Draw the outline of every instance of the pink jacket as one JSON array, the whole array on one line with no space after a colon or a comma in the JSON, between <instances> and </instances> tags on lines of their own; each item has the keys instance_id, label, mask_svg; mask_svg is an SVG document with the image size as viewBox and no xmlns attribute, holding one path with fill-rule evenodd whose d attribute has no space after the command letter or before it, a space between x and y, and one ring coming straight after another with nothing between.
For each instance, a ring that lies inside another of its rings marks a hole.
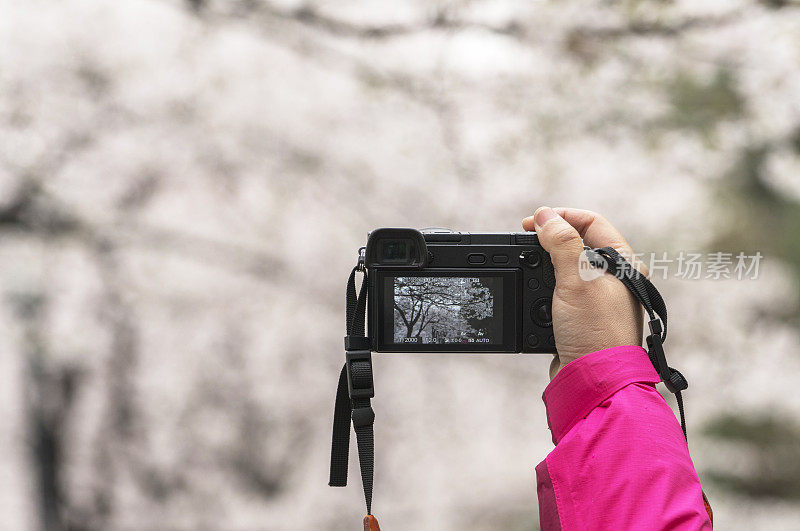
<instances>
[{"instance_id":1,"label":"pink jacket","mask_svg":"<svg viewBox=\"0 0 800 531\"><path fill-rule=\"evenodd\" d=\"M536 468L541 530L636 529L711 529L711 522L704 504L700 482L689 454L686 442L675 415L654 386L660 380L644 349L638 346L620 346L586 355L562 368L545 390L543 396L555 448Z\"/></svg>"}]
</instances>

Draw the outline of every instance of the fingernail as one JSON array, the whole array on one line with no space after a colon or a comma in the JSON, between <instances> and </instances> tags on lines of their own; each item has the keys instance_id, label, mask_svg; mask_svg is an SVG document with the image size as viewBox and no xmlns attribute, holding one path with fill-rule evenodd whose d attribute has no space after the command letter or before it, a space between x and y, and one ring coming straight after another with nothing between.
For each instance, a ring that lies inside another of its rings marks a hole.
<instances>
[{"instance_id":1,"label":"fingernail","mask_svg":"<svg viewBox=\"0 0 800 531\"><path fill-rule=\"evenodd\" d=\"M544 225L547 221L558 216L556 212L552 208L548 207L540 207L534 214L534 222L537 228L537 229Z\"/></svg>"}]
</instances>

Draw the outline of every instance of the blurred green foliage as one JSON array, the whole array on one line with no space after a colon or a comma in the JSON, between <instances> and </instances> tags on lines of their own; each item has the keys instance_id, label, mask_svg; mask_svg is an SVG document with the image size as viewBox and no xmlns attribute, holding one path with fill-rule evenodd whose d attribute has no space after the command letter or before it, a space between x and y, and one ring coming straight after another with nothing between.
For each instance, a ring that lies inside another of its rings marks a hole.
<instances>
[{"instance_id":1,"label":"blurred green foliage","mask_svg":"<svg viewBox=\"0 0 800 531\"><path fill-rule=\"evenodd\" d=\"M718 203L730 211L727 217L729 224L721 229L715 245L719 248L735 251L744 249L758 250L766 255L777 257L790 265L799 279L800 276L800 201L789 195L781 193L767 181L765 167L767 158L776 146L762 145L746 148L721 184ZM786 143L800 154L800 129Z\"/></svg>"},{"instance_id":2,"label":"blurred green foliage","mask_svg":"<svg viewBox=\"0 0 800 531\"><path fill-rule=\"evenodd\" d=\"M794 420L768 413L754 417L748 417L740 415L727 415L714 420L708 424L704 430L704 434L713 439L722 440L741 446L754 461L747 473L735 473L728 470L709 470L703 475L722 488L754 498L777 498L787 500L800 500L800 428Z\"/></svg>"},{"instance_id":3,"label":"blurred green foliage","mask_svg":"<svg viewBox=\"0 0 800 531\"><path fill-rule=\"evenodd\" d=\"M745 106L744 100L736 88L736 80L733 74L727 69L719 69L709 81L703 80L685 71L678 72L674 79L668 86L668 91L672 108L667 118L667 125L674 127L692 129L706 136L710 134L713 128L719 121L738 117L743 114Z\"/></svg>"}]
</instances>

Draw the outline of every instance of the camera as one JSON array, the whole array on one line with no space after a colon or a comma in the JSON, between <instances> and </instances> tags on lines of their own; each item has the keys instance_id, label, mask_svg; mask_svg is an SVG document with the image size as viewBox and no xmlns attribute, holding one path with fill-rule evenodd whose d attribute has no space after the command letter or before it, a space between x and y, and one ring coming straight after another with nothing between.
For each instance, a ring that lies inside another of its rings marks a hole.
<instances>
[{"instance_id":1,"label":"camera","mask_svg":"<svg viewBox=\"0 0 800 531\"><path fill-rule=\"evenodd\" d=\"M454 232L442 229L420 231L409 228L379 228L369 234L363 257L368 274L368 333L371 350L377 352L442 352L555 353L555 345L552 326L551 306L555 278L551 259L539 243L537 233L482 233Z\"/></svg>"}]
</instances>

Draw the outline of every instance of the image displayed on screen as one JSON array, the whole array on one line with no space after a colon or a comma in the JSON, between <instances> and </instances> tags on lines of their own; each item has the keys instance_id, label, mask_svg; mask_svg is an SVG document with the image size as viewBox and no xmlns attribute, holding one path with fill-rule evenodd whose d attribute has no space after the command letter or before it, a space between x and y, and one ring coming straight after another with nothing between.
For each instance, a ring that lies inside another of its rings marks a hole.
<instances>
[{"instance_id":1,"label":"image displayed on screen","mask_svg":"<svg viewBox=\"0 0 800 531\"><path fill-rule=\"evenodd\" d=\"M498 277L395 277L393 281L394 343L431 344L502 344L502 279Z\"/></svg>"}]
</instances>

